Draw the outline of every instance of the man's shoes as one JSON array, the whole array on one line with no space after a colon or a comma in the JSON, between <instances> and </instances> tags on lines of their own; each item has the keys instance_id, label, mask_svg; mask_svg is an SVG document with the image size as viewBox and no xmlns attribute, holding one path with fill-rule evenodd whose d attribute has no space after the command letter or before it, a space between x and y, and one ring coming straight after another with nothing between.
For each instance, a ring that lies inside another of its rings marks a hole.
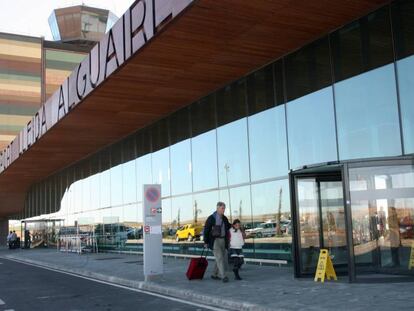
<instances>
[{"instance_id":1,"label":"man's shoes","mask_svg":"<svg viewBox=\"0 0 414 311\"><path fill-rule=\"evenodd\" d=\"M223 283L227 283L229 281L228 277L225 277L222 279Z\"/></svg>"},{"instance_id":2,"label":"man's shoes","mask_svg":"<svg viewBox=\"0 0 414 311\"><path fill-rule=\"evenodd\" d=\"M213 275L211 275L211 278L214 280L220 280L220 277Z\"/></svg>"}]
</instances>

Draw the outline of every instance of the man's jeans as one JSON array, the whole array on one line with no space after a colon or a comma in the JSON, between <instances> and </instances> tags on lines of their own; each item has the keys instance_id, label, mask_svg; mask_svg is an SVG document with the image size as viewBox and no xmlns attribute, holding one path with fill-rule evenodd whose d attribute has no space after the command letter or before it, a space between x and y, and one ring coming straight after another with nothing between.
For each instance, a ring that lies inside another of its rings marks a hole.
<instances>
[{"instance_id":1,"label":"man's jeans","mask_svg":"<svg viewBox=\"0 0 414 311\"><path fill-rule=\"evenodd\" d=\"M222 278L226 277L226 269L227 263L226 265L227 257L227 251L225 247L225 239L223 238L216 238L214 242L213 251L213 252L215 259L215 266L213 272L213 276Z\"/></svg>"}]
</instances>

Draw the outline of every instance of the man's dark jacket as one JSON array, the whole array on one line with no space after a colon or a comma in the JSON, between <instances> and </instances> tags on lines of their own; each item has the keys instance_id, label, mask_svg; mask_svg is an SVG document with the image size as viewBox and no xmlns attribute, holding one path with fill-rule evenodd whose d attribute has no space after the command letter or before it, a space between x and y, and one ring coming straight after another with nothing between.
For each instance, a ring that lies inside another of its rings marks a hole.
<instances>
[{"instance_id":1,"label":"man's dark jacket","mask_svg":"<svg viewBox=\"0 0 414 311\"><path fill-rule=\"evenodd\" d=\"M214 243L215 238L211 235L212 227L216 225L216 213L218 212L214 212L213 214L208 217L205 223L204 230L204 243L208 245L210 249L213 249ZM225 230L225 240L226 250L229 246L229 230L231 227L231 225L228 220L226 216L222 215L222 220L224 224Z\"/></svg>"}]
</instances>

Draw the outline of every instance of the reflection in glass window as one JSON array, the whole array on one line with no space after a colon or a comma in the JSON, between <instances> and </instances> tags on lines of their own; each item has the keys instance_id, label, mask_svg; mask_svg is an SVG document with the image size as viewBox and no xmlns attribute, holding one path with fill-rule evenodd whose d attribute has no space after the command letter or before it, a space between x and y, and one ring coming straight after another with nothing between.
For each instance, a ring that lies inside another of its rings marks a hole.
<instances>
[{"instance_id":1,"label":"reflection in glass window","mask_svg":"<svg viewBox=\"0 0 414 311\"><path fill-rule=\"evenodd\" d=\"M288 102L329 86L332 82L331 66L329 54L329 40L325 37L308 45L301 49L287 56L285 60L286 86L286 90Z\"/></svg>"},{"instance_id":2,"label":"reflection in glass window","mask_svg":"<svg viewBox=\"0 0 414 311\"><path fill-rule=\"evenodd\" d=\"M82 211L91 210L91 178L89 177L87 178L85 178L82 182L83 194Z\"/></svg>"},{"instance_id":3,"label":"reflection in glass window","mask_svg":"<svg viewBox=\"0 0 414 311\"><path fill-rule=\"evenodd\" d=\"M171 220L172 218L171 226L176 229L183 225L188 224L194 223L199 221L198 214L195 210L195 206L198 205L193 203L191 194L190 196L184 196L176 197L172 199L172 213Z\"/></svg>"},{"instance_id":4,"label":"reflection in glass window","mask_svg":"<svg viewBox=\"0 0 414 311\"><path fill-rule=\"evenodd\" d=\"M138 214L143 212L141 211L143 210L138 210L138 206L137 203L128 203L130 204L125 204L123 207L124 222L127 223L132 226L137 227L138 225Z\"/></svg>"},{"instance_id":5,"label":"reflection in glass window","mask_svg":"<svg viewBox=\"0 0 414 311\"><path fill-rule=\"evenodd\" d=\"M290 209L289 188L288 179L252 185L251 191L252 193L252 224L251 228L246 230L247 241L254 238L255 252L256 258L264 258L273 259L290 260L292 236L292 230Z\"/></svg>"},{"instance_id":6,"label":"reflection in glass window","mask_svg":"<svg viewBox=\"0 0 414 311\"><path fill-rule=\"evenodd\" d=\"M191 132L192 138L216 128L216 114L215 95L214 93L210 95L203 98L199 101L194 103L190 106L191 118Z\"/></svg>"},{"instance_id":7,"label":"reflection in glass window","mask_svg":"<svg viewBox=\"0 0 414 311\"><path fill-rule=\"evenodd\" d=\"M190 140L188 139L178 143L170 147L171 157L171 180L172 194L174 195L178 194L189 193L192 191L191 168L191 147Z\"/></svg>"},{"instance_id":8,"label":"reflection in glass window","mask_svg":"<svg viewBox=\"0 0 414 311\"><path fill-rule=\"evenodd\" d=\"M248 117L250 152L250 164L252 181L268 178L283 176L288 173L286 136L285 115L285 106L282 105Z\"/></svg>"},{"instance_id":9,"label":"reflection in glass window","mask_svg":"<svg viewBox=\"0 0 414 311\"><path fill-rule=\"evenodd\" d=\"M248 182L249 180L248 146L247 139L247 118L242 119L217 128L218 159L219 173L219 183L220 187Z\"/></svg>"},{"instance_id":10,"label":"reflection in glass window","mask_svg":"<svg viewBox=\"0 0 414 311\"><path fill-rule=\"evenodd\" d=\"M169 121L170 144L173 145L186 139L190 138L190 122L189 109L185 108L174 113L168 117Z\"/></svg>"},{"instance_id":11,"label":"reflection in glass window","mask_svg":"<svg viewBox=\"0 0 414 311\"><path fill-rule=\"evenodd\" d=\"M170 164L169 152L169 148L164 148L152 154L152 161L153 183L161 184L161 189L162 197L169 196L170 194L170 169L169 162Z\"/></svg>"},{"instance_id":12,"label":"reflection in glass window","mask_svg":"<svg viewBox=\"0 0 414 311\"><path fill-rule=\"evenodd\" d=\"M244 80L239 80L229 85L218 91L217 90L216 96L217 118L218 126L224 125L242 118L246 117L247 113L246 96L246 84Z\"/></svg>"},{"instance_id":13,"label":"reflection in glass window","mask_svg":"<svg viewBox=\"0 0 414 311\"><path fill-rule=\"evenodd\" d=\"M107 170L100 173L100 190L101 194L100 199L100 207L108 207L111 205L110 194L111 196L110 185L110 174L109 170Z\"/></svg>"},{"instance_id":14,"label":"reflection in glass window","mask_svg":"<svg viewBox=\"0 0 414 311\"><path fill-rule=\"evenodd\" d=\"M332 87L328 87L319 91L312 93L288 103L286 107L287 112L288 135L290 167L293 169L309 164L323 163L337 160L336 137L335 130Z\"/></svg>"},{"instance_id":15,"label":"reflection in glass window","mask_svg":"<svg viewBox=\"0 0 414 311\"><path fill-rule=\"evenodd\" d=\"M122 180L122 165L118 165L116 166L111 168L110 171L110 182L111 202L111 206L113 206L123 204L123 200L122 195L123 195L122 186L123 181Z\"/></svg>"},{"instance_id":16,"label":"reflection in glass window","mask_svg":"<svg viewBox=\"0 0 414 311\"><path fill-rule=\"evenodd\" d=\"M337 82L341 81L365 72L390 63L393 61L393 53L391 27L388 7L383 8L352 23L338 30L331 35L331 46L332 50L335 80Z\"/></svg>"},{"instance_id":17,"label":"reflection in glass window","mask_svg":"<svg viewBox=\"0 0 414 311\"><path fill-rule=\"evenodd\" d=\"M414 153L414 84L414 56L410 56L397 62L398 81L399 87L400 104L401 112L401 117L403 134L404 150L406 154L410 154Z\"/></svg>"},{"instance_id":18,"label":"reflection in glass window","mask_svg":"<svg viewBox=\"0 0 414 311\"><path fill-rule=\"evenodd\" d=\"M143 201L143 185L146 184L151 184L152 182L152 169L151 154L147 154L136 159L136 167L137 173L136 171L137 181L136 185L137 187L137 199L139 202Z\"/></svg>"},{"instance_id":19,"label":"reflection in glass window","mask_svg":"<svg viewBox=\"0 0 414 311\"><path fill-rule=\"evenodd\" d=\"M252 202L253 220L256 224L258 222L275 221L279 219L289 221L291 209L290 211L289 187L288 180L280 180L276 181L252 185Z\"/></svg>"},{"instance_id":20,"label":"reflection in glass window","mask_svg":"<svg viewBox=\"0 0 414 311\"><path fill-rule=\"evenodd\" d=\"M95 174L91 176L91 183L90 187L91 199L90 205L91 203L91 209L97 209L101 206L99 206L100 198L100 182L99 180L100 174Z\"/></svg>"},{"instance_id":21,"label":"reflection in glass window","mask_svg":"<svg viewBox=\"0 0 414 311\"><path fill-rule=\"evenodd\" d=\"M356 168L350 168L349 175L351 186L353 181L364 181L365 187L351 187L351 198L352 218L354 251L357 270L362 270L368 265L377 269L384 269L395 271L408 271L409 256L414 235L414 165L394 165L392 166L380 166Z\"/></svg>"},{"instance_id":22,"label":"reflection in glass window","mask_svg":"<svg viewBox=\"0 0 414 311\"><path fill-rule=\"evenodd\" d=\"M161 203L162 205L162 222L163 228L164 230L170 226L172 219L172 218L171 199L169 198L167 199L163 199Z\"/></svg>"},{"instance_id":23,"label":"reflection in glass window","mask_svg":"<svg viewBox=\"0 0 414 311\"><path fill-rule=\"evenodd\" d=\"M398 80L402 127L403 132L404 152L407 154L414 153L414 74L413 76L414 68L414 1L394 1L391 6L393 30L394 30L394 38L397 63Z\"/></svg>"},{"instance_id":24,"label":"reflection in glass window","mask_svg":"<svg viewBox=\"0 0 414 311\"><path fill-rule=\"evenodd\" d=\"M152 152L160 150L169 146L169 131L168 120L166 119L161 119L150 128L149 132L151 136L152 148ZM142 137L143 141L145 142L145 137Z\"/></svg>"},{"instance_id":25,"label":"reflection in glass window","mask_svg":"<svg viewBox=\"0 0 414 311\"><path fill-rule=\"evenodd\" d=\"M206 220L212 213L216 211L216 207L217 203L219 200L219 196L218 191L212 191L210 192L197 194L193 195L193 204L192 206L193 208L197 207L197 220L204 224ZM229 211L226 211L226 216L228 212Z\"/></svg>"},{"instance_id":26,"label":"reflection in glass window","mask_svg":"<svg viewBox=\"0 0 414 311\"><path fill-rule=\"evenodd\" d=\"M193 182L194 191L198 191L202 190L215 188L218 186L217 173L217 155L216 134L216 130L213 130L200 135L193 138L191 143L192 151L192 160Z\"/></svg>"},{"instance_id":27,"label":"reflection in glass window","mask_svg":"<svg viewBox=\"0 0 414 311\"><path fill-rule=\"evenodd\" d=\"M283 62L283 58L273 63L275 91L276 92L275 97L276 105L280 105L285 103L286 101L284 82L285 81L284 76L284 69L283 71L284 66Z\"/></svg>"},{"instance_id":28,"label":"reflection in glass window","mask_svg":"<svg viewBox=\"0 0 414 311\"><path fill-rule=\"evenodd\" d=\"M83 195L82 180L78 180L74 185L74 195L73 200L74 204L73 207L73 211L74 213L78 213L82 211L83 207ZM40 193L39 192L38 201L39 203L38 203L37 207L40 207Z\"/></svg>"},{"instance_id":29,"label":"reflection in glass window","mask_svg":"<svg viewBox=\"0 0 414 311\"><path fill-rule=\"evenodd\" d=\"M137 192L136 181L136 169L135 165L136 163L135 159L125 163L121 165L122 169L122 184L123 198L123 202L124 204L129 203L136 202L137 198L136 196Z\"/></svg>"},{"instance_id":30,"label":"reflection in glass window","mask_svg":"<svg viewBox=\"0 0 414 311\"><path fill-rule=\"evenodd\" d=\"M274 90L273 77L273 68L271 64L251 74L247 79L247 88L248 104L249 116L259 112L275 106Z\"/></svg>"},{"instance_id":31,"label":"reflection in glass window","mask_svg":"<svg viewBox=\"0 0 414 311\"><path fill-rule=\"evenodd\" d=\"M252 214L251 209L250 186L245 186L241 187L224 189L219 192L220 198L218 199L226 204L226 215L231 223L233 221L238 218L242 223L242 224L248 228L251 227Z\"/></svg>"},{"instance_id":32,"label":"reflection in glass window","mask_svg":"<svg viewBox=\"0 0 414 311\"><path fill-rule=\"evenodd\" d=\"M338 135L339 155L341 160L359 158L392 156L401 154L401 145L394 69L394 65L388 65L377 69L343 81L335 84L335 92L337 119Z\"/></svg>"}]
</instances>

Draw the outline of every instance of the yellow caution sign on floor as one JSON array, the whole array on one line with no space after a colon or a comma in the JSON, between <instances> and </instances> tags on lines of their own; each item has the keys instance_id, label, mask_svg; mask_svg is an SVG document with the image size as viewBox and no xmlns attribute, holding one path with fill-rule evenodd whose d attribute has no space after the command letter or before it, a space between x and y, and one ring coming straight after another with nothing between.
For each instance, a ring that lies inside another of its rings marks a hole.
<instances>
[{"instance_id":1,"label":"yellow caution sign on floor","mask_svg":"<svg viewBox=\"0 0 414 311\"><path fill-rule=\"evenodd\" d=\"M408 269L411 270L412 267L413 269L414 265L414 241L411 247L411 252L410 256Z\"/></svg>"},{"instance_id":2,"label":"yellow caution sign on floor","mask_svg":"<svg viewBox=\"0 0 414 311\"><path fill-rule=\"evenodd\" d=\"M327 249L322 249L321 248L318 262L314 280L316 283L320 278L321 282L324 282L325 278L326 277L329 281L332 277L332 279L337 280L337 278L333 265L332 261L329 255L329 253Z\"/></svg>"}]
</instances>

